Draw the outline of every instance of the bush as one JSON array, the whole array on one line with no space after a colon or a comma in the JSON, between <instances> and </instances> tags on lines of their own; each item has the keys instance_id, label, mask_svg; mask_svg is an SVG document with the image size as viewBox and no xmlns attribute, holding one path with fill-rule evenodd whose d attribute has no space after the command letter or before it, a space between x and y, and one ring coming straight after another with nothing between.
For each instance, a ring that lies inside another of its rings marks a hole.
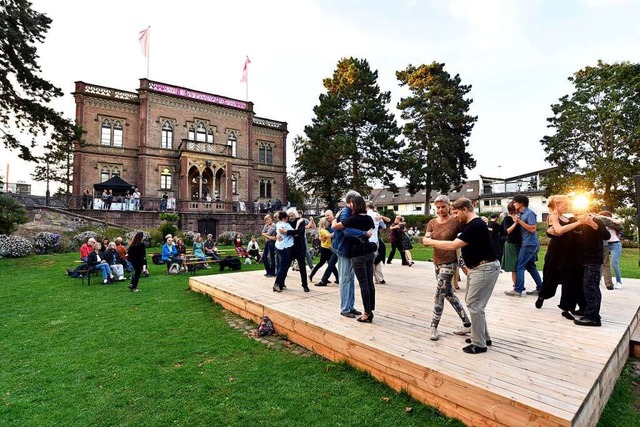
<instances>
[{"instance_id":1,"label":"bush","mask_svg":"<svg viewBox=\"0 0 640 427\"><path fill-rule=\"evenodd\" d=\"M88 230L75 235L72 239L72 250L78 250L89 238L93 238L97 241L100 241L100 234L92 230Z\"/></svg>"},{"instance_id":2,"label":"bush","mask_svg":"<svg viewBox=\"0 0 640 427\"><path fill-rule=\"evenodd\" d=\"M222 246L227 245L234 245L236 236L238 233L234 231L225 231L219 235L217 240L217 244Z\"/></svg>"},{"instance_id":3,"label":"bush","mask_svg":"<svg viewBox=\"0 0 640 427\"><path fill-rule=\"evenodd\" d=\"M192 246L195 238L195 236L197 233L192 231L188 231L184 233L183 234L182 239L183 237L183 242L185 245L186 246Z\"/></svg>"},{"instance_id":4,"label":"bush","mask_svg":"<svg viewBox=\"0 0 640 427\"><path fill-rule=\"evenodd\" d=\"M167 234L176 235L178 229L173 223L169 222L163 222L158 228L158 230L163 237L167 235Z\"/></svg>"},{"instance_id":5,"label":"bush","mask_svg":"<svg viewBox=\"0 0 640 427\"><path fill-rule=\"evenodd\" d=\"M123 244L127 245L131 240L139 231L143 231L143 242L145 246L150 247L152 244L152 235L150 232L142 230L133 230L126 233L123 238L124 240Z\"/></svg>"},{"instance_id":6,"label":"bush","mask_svg":"<svg viewBox=\"0 0 640 427\"><path fill-rule=\"evenodd\" d=\"M30 254L33 250L33 247L29 240L19 236L14 236L0 235L0 257L7 257L16 258L23 257Z\"/></svg>"},{"instance_id":7,"label":"bush","mask_svg":"<svg viewBox=\"0 0 640 427\"><path fill-rule=\"evenodd\" d=\"M33 249L36 254L46 254L62 252L61 235L48 232L38 232L34 237L33 245Z\"/></svg>"},{"instance_id":8,"label":"bush","mask_svg":"<svg viewBox=\"0 0 640 427\"><path fill-rule=\"evenodd\" d=\"M0 194L0 234L8 235L16 231L18 224L23 224L29 221L24 207L21 203L9 196Z\"/></svg>"}]
</instances>

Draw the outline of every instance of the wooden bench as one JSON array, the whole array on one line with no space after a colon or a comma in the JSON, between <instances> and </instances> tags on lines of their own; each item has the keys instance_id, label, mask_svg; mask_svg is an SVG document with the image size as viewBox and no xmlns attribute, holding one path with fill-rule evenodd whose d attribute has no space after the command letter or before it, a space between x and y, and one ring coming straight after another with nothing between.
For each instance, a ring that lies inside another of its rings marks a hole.
<instances>
[{"instance_id":1,"label":"wooden bench","mask_svg":"<svg viewBox=\"0 0 640 427\"><path fill-rule=\"evenodd\" d=\"M210 264L214 264L219 262L219 260L202 260L199 258L186 258L184 262L183 261L183 265L192 276L195 276L197 269L198 271L197 266L199 265Z\"/></svg>"}]
</instances>

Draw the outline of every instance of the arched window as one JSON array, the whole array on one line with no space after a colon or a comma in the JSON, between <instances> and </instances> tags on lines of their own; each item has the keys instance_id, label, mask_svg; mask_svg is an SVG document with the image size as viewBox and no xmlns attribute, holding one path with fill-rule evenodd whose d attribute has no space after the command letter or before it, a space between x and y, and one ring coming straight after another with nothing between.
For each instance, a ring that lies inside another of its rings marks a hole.
<instances>
[{"instance_id":1,"label":"arched window","mask_svg":"<svg viewBox=\"0 0 640 427\"><path fill-rule=\"evenodd\" d=\"M272 147L269 143L266 148L266 158L265 163L269 164L273 164L273 156Z\"/></svg>"},{"instance_id":2,"label":"arched window","mask_svg":"<svg viewBox=\"0 0 640 427\"><path fill-rule=\"evenodd\" d=\"M233 175L232 178L232 194L238 194L237 183L238 185L238 179L236 175Z\"/></svg>"},{"instance_id":3,"label":"arched window","mask_svg":"<svg viewBox=\"0 0 640 427\"><path fill-rule=\"evenodd\" d=\"M212 143L214 142L214 132L213 128L209 128L207 135L207 142Z\"/></svg>"},{"instance_id":4,"label":"arched window","mask_svg":"<svg viewBox=\"0 0 640 427\"><path fill-rule=\"evenodd\" d=\"M100 176L101 182L104 182L110 179L110 168L106 166L104 166L101 168L101 172Z\"/></svg>"},{"instance_id":5,"label":"arched window","mask_svg":"<svg viewBox=\"0 0 640 427\"><path fill-rule=\"evenodd\" d=\"M165 121L162 127L161 148L170 149L172 149L173 139L173 128L169 122L170 121Z\"/></svg>"},{"instance_id":6,"label":"arched window","mask_svg":"<svg viewBox=\"0 0 640 427\"><path fill-rule=\"evenodd\" d=\"M228 143L227 145L231 146L231 153L232 157L236 157L237 155L237 140L234 132L229 132L228 137Z\"/></svg>"},{"instance_id":7,"label":"arched window","mask_svg":"<svg viewBox=\"0 0 640 427\"><path fill-rule=\"evenodd\" d=\"M104 145L111 145L112 130L110 121L108 119L104 119L102 123L101 130L101 144Z\"/></svg>"},{"instance_id":8,"label":"arched window","mask_svg":"<svg viewBox=\"0 0 640 427\"><path fill-rule=\"evenodd\" d=\"M201 142L205 142L206 140L206 129L203 123L201 122L200 122L197 127L196 132L196 141Z\"/></svg>"},{"instance_id":9,"label":"arched window","mask_svg":"<svg viewBox=\"0 0 640 427\"><path fill-rule=\"evenodd\" d=\"M259 143L259 153L258 162L261 163L265 163L266 161L266 148L264 143Z\"/></svg>"},{"instance_id":10,"label":"arched window","mask_svg":"<svg viewBox=\"0 0 640 427\"><path fill-rule=\"evenodd\" d=\"M270 179L262 178L260 180L260 197L263 198L271 198L272 196L272 183Z\"/></svg>"},{"instance_id":11,"label":"arched window","mask_svg":"<svg viewBox=\"0 0 640 427\"><path fill-rule=\"evenodd\" d=\"M171 172L169 168L163 168L161 172L161 179L160 188L163 190L171 190L172 186L172 176Z\"/></svg>"},{"instance_id":12,"label":"arched window","mask_svg":"<svg viewBox=\"0 0 640 427\"><path fill-rule=\"evenodd\" d=\"M195 134L195 128L192 124L189 128L188 135L188 139L192 141L193 141L196 139Z\"/></svg>"},{"instance_id":13,"label":"arched window","mask_svg":"<svg viewBox=\"0 0 640 427\"><path fill-rule=\"evenodd\" d=\"M120 176L120 171L119 167L115 166L117 167L113 167L111 173L111 177L118 176Z\"/></svg>"},{"instance_id":14,"label":"arched window","mask_svg":"<svg viewBox=\"0 0 640 427\"><path fill-rule=\"evenodd\" d=\"M123 145L123 127L121 122L120 121L116 121L113 128L113 146L118 147L122 147Z\"/></svg>"}]
</instances>

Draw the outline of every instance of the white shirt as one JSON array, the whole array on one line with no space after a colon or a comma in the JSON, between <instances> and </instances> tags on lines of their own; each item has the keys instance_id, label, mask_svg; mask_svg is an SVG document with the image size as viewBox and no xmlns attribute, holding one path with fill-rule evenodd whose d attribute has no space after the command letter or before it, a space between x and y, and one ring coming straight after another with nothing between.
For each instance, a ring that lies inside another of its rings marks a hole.
<instances>
[{"instance_id":1,"label":"white shirt","mask_svg":"<svg viewBox=\"0 0 640 427\"><path fill-rule=\"evenodd\" d=\"M378 244L378 233L379 223L380 221L379 214L371 209L367 209L367 215L371 217L373 220L374 225L374 229L371 236L369 238L369 242L372 242Z\"/></svg>"}]
</instances>

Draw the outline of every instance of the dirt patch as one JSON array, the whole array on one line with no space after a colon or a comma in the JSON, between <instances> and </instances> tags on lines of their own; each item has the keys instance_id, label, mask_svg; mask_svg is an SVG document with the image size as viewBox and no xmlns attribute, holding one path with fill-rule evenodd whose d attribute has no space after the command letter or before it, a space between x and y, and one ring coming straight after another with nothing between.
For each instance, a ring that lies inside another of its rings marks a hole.
<instances>
[{"instance_id":1,"label":"dirt patch","mask_svg":"<svg viewBox=\"0 0 640 427\"><path fill-rule=\"evenodd\" d=\"M248 336L260 342L269 347L291 352L292 353L306 357L309 357L315 354L311 351L304 348L288 340L283 335L272 335L264 337L257 336L257 325L251 321L243 318L233 313L225 311L225 319L231 327L242 332L246 336Z\"/></svg>"},{"instance_id":2,"label":"dirt patch","mask_svg":"<svg viewBox=\"0 0 640 427\"><path fill-rule=\"evenodd\" d=\"M634 408L638 411L640 411L640 359L633 358L630 364L631 368L631 376L636 380L632 380L631 385L632 390L635 397L634 402Z\"/></svg>"}]
</instances>

